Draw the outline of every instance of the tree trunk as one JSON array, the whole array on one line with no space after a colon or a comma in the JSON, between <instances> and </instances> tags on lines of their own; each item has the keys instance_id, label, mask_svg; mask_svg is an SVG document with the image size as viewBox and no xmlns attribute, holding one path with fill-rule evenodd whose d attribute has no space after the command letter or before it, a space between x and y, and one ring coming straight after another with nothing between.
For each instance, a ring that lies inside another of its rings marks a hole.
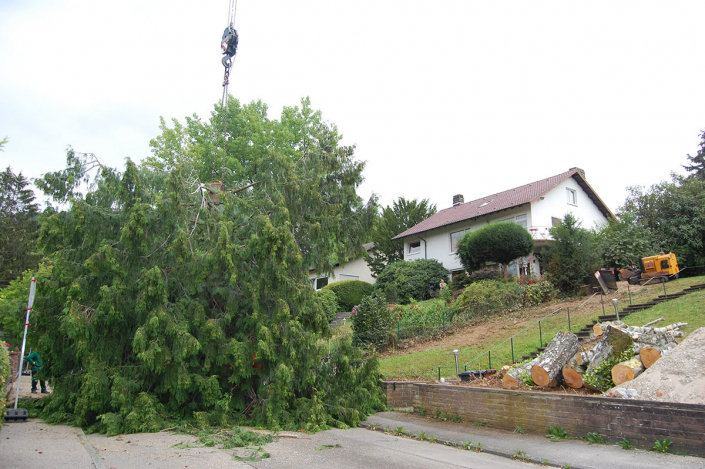
<instances>
[{"instance_id":1,"label":"tree trunk","mask_svg":"<svg viewBox=\"0 0 705 469\"><path fill-rule=\"evenodd\" d=\"M639 356L645 368L650 368L655 362L661 358L661 352L657 349L651 346L647 346L642 348L639 352Z\"/></svg>"},{"instance_id":2,"label":"tree trunk","mask_svg":"<svg viewBox=\"0 0 705 469\"><path fill-rule=\"evenodd\" d=\"M571 358L577 353L579 346L577 336L571 332L563 331L556 334L543 353L538 357L538 361L531 367L531 376L534 382L539 386L546 386L559 375L562 369Z\"/></svg>"},{"instance_id":3,"label":"tree trunk","mask_svg":"<svg viewBox=\"0 0 705 469\"><path fill-rule=\"evenodd\" d=\"M506 372L502 380L503 387L506 389L520 387L518 386L523 385L524 377L523 375L528 376L530 368L538 361L538 357L533 360L521 366L517 366Z\"/></svg>"},{"instance_id":4,"label":"tree trunk","mask_svg":"<svg viewBox=\"0 0 705 469\"><path fill-rule=\"evenodd\" d=\"M563 379L565 384L570 387L575 389L579 389L583 387L583 383L582 376L585 370L584 367L578 366L573 367L571 366L565 366L562 371Z\"/></svg>"},{"instance_id":5,"label":"tree trunk","mask_svg":"<svg viewBox=\"0 0 705 469\"><path fill-rule=\"evenodd\" d=\"M611 371L612 379L615 385L618 385L634 379L645 370L640 358L637 356L629 360L620 363L614 366Z\"/></svg>"},{"instance_id":6,"label":"tree trunk","mask_svg":"<svg viewBox=\"0 0 705 469\"><path fill-rule=\"evenodd\" d=\"M590 374L598 366L606 359L617 356L628 350L633 350L634 342L630 334L616 327L608 325L602 337L592 350L592 358L589 363L586 373Z\"/></svg>"}]
</instances>

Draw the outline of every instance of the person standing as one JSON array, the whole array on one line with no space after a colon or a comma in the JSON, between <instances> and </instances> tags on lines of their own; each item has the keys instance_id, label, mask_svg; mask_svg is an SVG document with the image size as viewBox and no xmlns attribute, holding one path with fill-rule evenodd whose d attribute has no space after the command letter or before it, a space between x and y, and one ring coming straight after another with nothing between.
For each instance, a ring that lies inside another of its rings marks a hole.
<instances>
[{"instance_id":1,"label":"person standing","mask_svg":"<svg viewBox=\"0 0 705 469\"><path fill-rule=\"evenodd\" d=\"M31 364L32 378L32 383L31 392L36 394L37 390L37 385L39 381L41 388L41 393L45 394L49 393L46 387L46 381L37 379L37 375L40 371L43 364L43 361L40 356L39 352L36 351L25 357L25 360Z\"/></svg>"}]
</instances>

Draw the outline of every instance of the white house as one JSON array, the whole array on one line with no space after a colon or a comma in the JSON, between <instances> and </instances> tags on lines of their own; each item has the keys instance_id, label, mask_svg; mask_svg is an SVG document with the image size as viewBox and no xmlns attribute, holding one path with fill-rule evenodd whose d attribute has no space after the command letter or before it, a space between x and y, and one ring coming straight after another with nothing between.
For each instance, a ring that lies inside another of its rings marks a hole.
<instances>
[{"instance_id":1,"label":"white house","mask_svg":"<svg viewBox=\"0 0 705 469\"><path fill-rule=\"evenodd\" d=\"M334 267L333 274L329 276L319 276L314 269L310 269L309 273L309 277L315 290L319 290L330 283L346 280L360 280L372 284L376 282L367 263L363 257L359 257L344 264L338 264ZM374 243L367 243L362 246L368 252L374 247Z\"/></svg>"},{"instance_id":2,"label":"white house","mask_svg":"<svg viewBox=\"0 0 705 469\"><path fill-rule=\"evenodd\" d=\"M614 218L613 214L587 182L584 171L578 168L572 168L567 172L522 186L465 203L461 194L453 197L453 206L437 213L393 238L404 240L404 261L422 259L437 259L453 274L464 271L456 252L457 241L468 231L473 231L487 224L498 221L512 221L526 228L535 240L534 252L539 253L551 240L549 229L559 223L569 211L587 228L607 222L608 218ZM539 263L533 254L528 257L515 260L508 268L509 273L536 276L540 274Z\"/></svg>"}]
</instances>

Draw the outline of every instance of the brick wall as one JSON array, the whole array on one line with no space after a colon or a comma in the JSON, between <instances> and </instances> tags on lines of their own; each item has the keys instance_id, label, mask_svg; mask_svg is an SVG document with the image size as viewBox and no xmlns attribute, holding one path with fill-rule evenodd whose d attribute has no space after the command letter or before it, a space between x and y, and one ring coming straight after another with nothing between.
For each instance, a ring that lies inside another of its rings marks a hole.
<instances>
[{"instance_id":1,"label":"brick wall","mask_svg":"<svg viewBox=\"0 0 705 469\"><path fill-rule=\"evenodd\" d=\"M705 405L628 400L590 396L569 395L463 387L445 384L431 384L415 382L389 382L382 383L389 407L413 406L415 411L424 408L429 416L437 411L460 415L465 422L485 422L488 427L514 430L517 425L529 432L545 434L550 426L561 426L570 436L585 437L588 432L597 432L609 442L616 442L626 437L636 446L648 449L652 448L655 440L669 439L675 443L670 447L673 452L684 451L703 456L705 452Z\"/></svg>"}]
</instances>

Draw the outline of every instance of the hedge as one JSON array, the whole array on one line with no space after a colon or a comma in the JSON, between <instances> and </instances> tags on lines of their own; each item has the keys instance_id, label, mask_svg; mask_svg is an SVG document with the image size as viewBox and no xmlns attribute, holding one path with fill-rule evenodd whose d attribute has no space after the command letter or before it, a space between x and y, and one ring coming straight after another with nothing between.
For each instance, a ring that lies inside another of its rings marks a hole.
<instances>
[{"instance_id":1,"label":"hedge","mask_svg":"<svg viewBox=\"0 0 705 469\"><path fill-rule=\"evenodd\" d=\"M338 282L331 283L322 288L323 290L328 289L333 291L337 298L339 312L348 312L352 311L353 307L359 304L364 296L370 295L373 290L373 286L366 282L358 280L347 280Z\"/></svg>"}]
</instances>

